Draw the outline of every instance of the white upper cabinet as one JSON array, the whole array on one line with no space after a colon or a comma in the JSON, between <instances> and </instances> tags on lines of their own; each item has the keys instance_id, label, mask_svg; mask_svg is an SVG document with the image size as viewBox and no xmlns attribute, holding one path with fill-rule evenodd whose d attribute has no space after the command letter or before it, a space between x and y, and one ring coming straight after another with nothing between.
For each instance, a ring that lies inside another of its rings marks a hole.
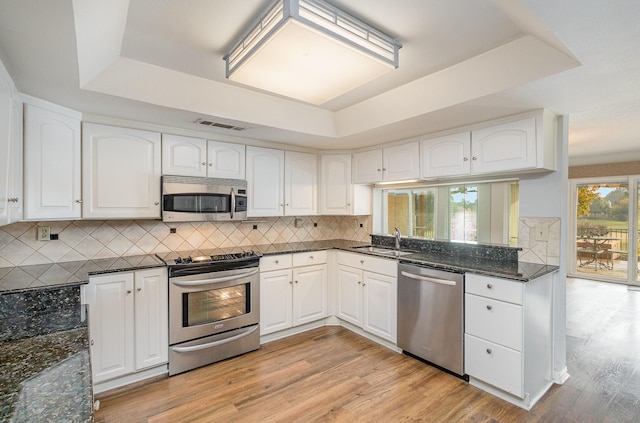
<instances>
[{"instance_id":1,"label":"white upper cabinet","mask_svg":"<svg viewBox=\"0 0 640 423\"><path fill-rule=\"evenodd\" d=\"M83 125L83 147L82 152L83 172L83 218L160 218L161 139L159 133L148 131L87 123Z\"/></svg>"},{"instance_id":2,"label":"white upper cabinet","mask_svg":"<svg viewBox=\"0 0 640 423\"><path fill-rule=\"evenodd\" d=\"M472 131L471 136L471 167L473 173L491 173L519 169L535 168L537 163L536 150L536 120L534 116L512 122Z\"/></svg>"},{"instance_id":3,"label":"white upper cabinet","mask_svg":"<svg viewBox=\"0 0 640 423\"><path fill-rule=\"evenodd\" d=\"M317 215L317 180L318 176L317 165L318 159L315 154L311 154L298 152L285 151L285 175L284 179L285 189L285 215L290 216L313 215Z\"/></svg>"},{"instance_id":4,"label":"white upper cabinet","mask_svg":"<svg viewBox=\"0 0 640 423\"><path fill-rule=\"evenodd\" d=\"M415 141L410 143L389 147L383 149L383 181L399 181L419 178L420 174L419 162L419 142Z\"/></svg>"},{"instance_id":5,"label":"white upper cabinet","mask_svg":"<svg viewBox=\"0 0 640 423\"><path fill-rule=\"evenodd\" d=\"M369 183L374 183L384 181L397 181L413 179L420 177L420 166L419 143L417 141L409 143L377 150L367 151L353 154L353 173L352 182L356 184Z\"/></svg>"},{"instance_id":6,"label":"white upper cabinet","mask_svg":"<svg viewBox=\"0 0 640 423\"><path fill-rule=\"evenodd\" d=\"M81 217L81 115L82 114L45 103L42 108L31 104L25 104L24 115L24 178L25 196L24 219L77 219Z\"/></svg>"},{"instance_id":7,"label":"white upper cabinet","mask_svg":"<svg viewBox=\"0 0 640 423\"><path fill-rule=\"evenodd\" d=\"M474 174L497 174L513 172L527 172L543 170L555 170L555 153L556 117L548 111L538 111L525 117L459 133L428 139L421 141L421 177L425 179Z\"/></svg>"},{"instance_id":8,"label":"white upper cabinet","mask_svg":"<svg viewBox=\"0 0 640 423\"><path fill-rule=\"evenodd\" d=\"M284 212L284 151L280 150L248 146L246 153L246 158L247 164L246 169L248 185L248 206L247 215L260 217L279 216L283 216Z\"/></svg>"},{"instance_id":9,"label":"white upper cabinet","mask_svg":"<svg viewBox=\"0 0 640 423\"><path fill-rule=\"evenodd\" d=\"M162 134L162 174L167 175L174 175L204 177L207 176L206 150L207 146L205 139L195 138L169 134Z\"/></svg>"},{"instance_id":10,"label":"white upper cabinet","mask_svg":"<svg viewBox=\"0 0 640 423\"><path fill-rule=\"evenodd\" d=\"M207 155L208 159L207 168L207 176L211 177L222 178L239 179L244 180L246 176L245 167L245 145L214 141L207 141Z\"/></svg>"},{"instance_id":11,"label":"white upper cabinet","mask_svg":"<svg viewBox=\"0 0 640 423\"><path fill-rule=\"evenodd\" d=\"M383 162L382 155L382 150L374 150L356 153L352 154L352 182L356 184L361 183L373 183L382 181L382 166Z\"/></svg>"},{"instance_id":12,"label":"white upper cabinet","mask_svg":"<svg viewBox=\"0 0 640 423\"><path fill-rule=\"evenodd\" d=\"M23 203L22 192L22 108L18 99L18 95L12 80L0 61L0 225L5 225L20 220L22 216L22 207Z\"/></svg>"},{"instance_id":13,"label":"white upper cabinet","mask_svg":"<svg viewBox=\"0 0 640 423\"><path fill-rule=\"evenodd\" d=\"M320 181L319 185L320 195L319 202L321 215L367 215L371 214L371 203L372 191L371 187L363 185L353 185L351 182L351 154L320 155Z\"/></svg>"},{"instance_id":14,"label":"white upper cabinet","mask_svg":"<svg viewBox=\"0 0 640 423\"><path fill-rule=\"evenodd\" d=\"M317 156L313 154L294 152L248 146L246 153L247 164L246 169L248 185L248 216L255 217L317 215Z\"/></svg>"},{"instance_id":15,"label":"white upper cabinet","mask_svg":"<svg viewBox=\"0 0 640 423\"><path fill-rule=\"evenodd\" d=\"M421 177L426 178L465 175L470 173L470 139L471 141L470 131L458 133L421 141Z\"/></svg>"},{"instance_id":16,"label":"white upper cabinet","mask_svg":"<svg viewBox=\"0 0 640 423\"><path fill-rule=\"evenodd\" d=\"M170 175L238 179L245 179L245 145L236 144L168 134L162 134L162 175Z\"/></svg>"}]
</instances>

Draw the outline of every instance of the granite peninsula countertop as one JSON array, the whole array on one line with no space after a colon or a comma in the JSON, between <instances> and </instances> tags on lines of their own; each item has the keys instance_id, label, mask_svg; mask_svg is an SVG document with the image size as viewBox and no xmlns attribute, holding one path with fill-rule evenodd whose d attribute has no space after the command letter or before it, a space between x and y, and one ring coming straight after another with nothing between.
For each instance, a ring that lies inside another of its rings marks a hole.
<instances>
[{"instance_id":1,"label":"granite peninsula countertop","mask_svg":"<svg viewBox=\"0 0 640 423\"><path fill-rule=\"evenodd\" d=\"M41 334L24 338L0 341L0 422L90 422L93 418L91 379L87 323L83 316L87 314L83 306L69 311L70 317L67 321L65 327L60 327L58 331L52 331L50 327ZM53 320L59 318L61 310L57 310L48 317ZM2 320L12 320L11 316Z\"/></svg>"},{"instance_id":2,"label":"granite peninsula countertop","mask_svg":"<svg viewBox=\"0 0 640 423\"><path fill-rule=\"evenodd\" d=\"M0 268L0 293L15 292L52 287L58 287L80 285L89 283L89 275L136 270L155 267L161 267L165 265L156 255L138 255L133 256L66 262Z\"/></svg>"}]
</instances>

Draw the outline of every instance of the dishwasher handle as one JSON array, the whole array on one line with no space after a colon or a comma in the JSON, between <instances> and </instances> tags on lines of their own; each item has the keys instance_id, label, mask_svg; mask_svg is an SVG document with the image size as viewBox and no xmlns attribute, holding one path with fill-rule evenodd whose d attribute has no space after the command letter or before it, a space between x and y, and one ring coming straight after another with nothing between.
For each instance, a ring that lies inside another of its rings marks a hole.
<instances>
[{"instance_id":1,"label":"dishwasher handle","mask_svg":"<svg viewBox=\"0 0 640 423\"><path fill-rule=\"evenodd\" d=\"M444 285L453 286L457 285L456 281L444 279L440 279L411 273L405 271L401 271L401 275L413 279L428 282Z\"/></svg>"}]
</instances>

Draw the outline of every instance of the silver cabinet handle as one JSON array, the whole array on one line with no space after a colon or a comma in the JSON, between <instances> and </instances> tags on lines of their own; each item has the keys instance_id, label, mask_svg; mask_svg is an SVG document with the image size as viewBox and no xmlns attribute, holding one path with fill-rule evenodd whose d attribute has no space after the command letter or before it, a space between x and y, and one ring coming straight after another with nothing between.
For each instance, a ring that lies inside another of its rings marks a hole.
<instances>
[{"instance_id":1,"label":"silver cabinet handle","mask_svg":"<svg viewBox=\"0 0 640 423\"><path fill-rule=\"evenodd\" d=\"M487 310L492 310L492 306L490 305L488 305L486 306Z\"/></svg>"},{"instance_id":2,"label":"silver cabinet handle","mask_svg":"<svg viewBox=\"0 0 640 423\"><path fill-rule=\"evenodd\" d=\"M477 157L472 157L472 160L475 160L473 161L477 160Z\"/></svg>"},{"instance_id":3,"label":"silver cabinet handle","mask_svg":"<svg viewBox=\"0 0 640 423\"><path fill-rule=\"evenodd\" d=\"M205 162L200 163L204 166L205 164L206 166L206 162Z\"/></svg>"},{"instance_id":4,"label":"silver cabinet handle","mask_svg":"<svg viewBox=\"0 0 640 423\"><path fill-rule=\"evenodd\" d=\"M360 260L360 263L363 264L364 264L364 260Z\"/></svg>"},{"instance_id":5,"label":"silver cabinet handle","mask_svg":"<svg viewBox=\"0 0 640 423\"><path fill-rule=\"evenodd\" d=\"M79 204L83 203L82 202L82 200L81 199L74 201Z\"/></svg>"},{"instance_id":6,"label":"silver cabinet handle","mask_svg":"<svg viewBox=\"0 0 640 423\"><path fill-rule=\"evenodd\" d=\"M464 157L463 161L468 161L468 158L466 157Z\"/></svg>"},{"instance_id":7,"label":"silver cabinet handle","mask_svg":"<svg viewBox=\"0 0 640 423\"><path fill-rule=\"evenodd\" d=\"M132 292L132 290L127 290L126 292L127 294L131 294Z\"/></svg>"},{"instance_id":8,"label":"silver cabinet handle","mask_svg":"<svg viewBox=\"0 0 640 423\"><path fill-rule=\"evenodd\" d=\"M295 283L298 284L298 280L296 280Z\"/></svg>"},{"instance_id":9,"label":"silver cabinet handle","mask_svg":"<svg viewBox=\"0 0 640 423\"><path fill-rule=\"evenodd\" d=\"M418 275L406 272L407 271L402 271L401 274L402 275L409 278L422 281L435 283L438 284L444 285L455 286L457 281L442 279L440 279Z\"/></svg>"},{"instance_id":10,"label":"silver cabinet handle","mask_svg":"<svg viewBox=\"0 0 640 423\"><path fill-rule=\"evenodd\" d=\"M156 202L154 203L156 206L160 204L159 202Z\"/></svg>"},{"instance_id":11,"label":"silver cabinet handle","mask_svg":"<svg viewBox=\"0 0 640 423\"><path fill-rule=\"evenodd\" d=\"M308 257L312 260L314 259L314 256L312 255Z\"/></svg>"},{"instance_id":12,"label":"silver cabinet handle","mask_svg":"<svg viewBox=\"0 0 640 423\"><path fill-rule=\"evenodd\" d=\"M492 289L493 287L494 286L490 283L488 283L487 286L488 289Z\"/></svg>"},{"instance_id":13,"label":"silver cabinet handle","mask_svg":"<svg viewBox=\"0 0 640 423\"><path fill-rule=\"evenodd\" d=\"M213 164L211 163L208 164L211 168Z\"/></svg>"},{"instance_id":14,"label":"silver cabinet handle","mask_svg":"<svg viewBox=\"0 0 640 423\"><path fill-rule=\"evenodd\" d=\"M492 349L491 348L487 348L486 350L487 354L491 354L492 353Z\"/></svg>"},{"instance_id":15,"label":"silver cabinet handle","mask_svg":"<svg viewBox=\"0 0 640 423\"><path fill-rule=\"evenodd\" d=\"M361 284L363 282L359 281L358 280L358 284Z\"/></svg>"},{"instance_id":16,"label":"silver cabinet handle","mask_svg":"<svg viewBox=\"0 0 640 423\"><path fill-rule=\"evenodd\" d=\"M293 281L289 281L290 284L293 284Z\"/></svg>"},{"instance_id":17,"label":"silver cabinet handle","mask_svg":"<svg viewBox=\"0 0 640 423\"><path fill-rule=\"evenodd\" d=\"M142 288L137 288L137 292L141 292L142 290Z\"/></svg>"},{"instance_id":18,"label":"silver cabinet handle","mask_svg":"<svg viewBox=\"0 0 640 423\"><path fill-rule=\"evenodd\" d=\"M275 264L279 264L279 260L275 260Z\"/></svg>"}]
</instances>

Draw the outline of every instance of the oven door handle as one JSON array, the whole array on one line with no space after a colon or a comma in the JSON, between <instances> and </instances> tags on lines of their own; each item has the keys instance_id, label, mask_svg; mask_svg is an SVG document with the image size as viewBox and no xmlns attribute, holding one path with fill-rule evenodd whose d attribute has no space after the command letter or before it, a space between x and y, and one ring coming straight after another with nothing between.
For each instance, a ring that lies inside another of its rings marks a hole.
<instances>
[{"instance_id":1,"label":"oven door handle","mask_svg":"<svg viewBox=\"0 0 640 423\"><path fill-rule=\"evenodd\" d=\"M174 278L170 281L173 285L185 287L207 285L217 283L224 282L236 279L247 277L254 275L259 272L259 267L249 272L224 277L207 279L203 280L188 280L184 281Z\"/></svg>"},{"instance_id":2,"label":"oven door handle","mask_svg":"<svg viewBox=\"0 0 640 423\"><path fill-rule=\"evenodd\" d=\"M247 331L237 335L231 337L216 341L200 345L183 347L170 347L174 352L181 353L187 353L209 348L231 342L247 336L251 334L256 331L259 327L257 324L256 326Z\"/></svg>"}]
</instances>

